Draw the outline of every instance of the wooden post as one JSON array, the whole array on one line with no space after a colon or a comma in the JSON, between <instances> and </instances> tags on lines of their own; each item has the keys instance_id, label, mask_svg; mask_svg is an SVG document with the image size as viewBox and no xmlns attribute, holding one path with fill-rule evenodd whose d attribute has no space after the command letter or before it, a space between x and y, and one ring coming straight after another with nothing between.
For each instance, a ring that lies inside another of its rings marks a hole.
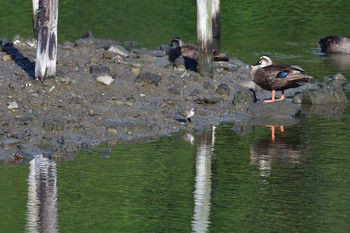
<instances>
[{"instance_id":1,"label":"wooden post","mask_svg":"<svg viewBox=\"0 0 350 233\"><path fill-rule=\"evenodd\" d=\"M32 18L33 29L35 37L37 38L38 34L37 25L38 16L39 4L39 0L32 0L33 17Z\"/></svg>"},{"instance_id":2,"label":"wooden post","mask_svg":"<svg viewBox=\"0 0 350 233\"><path fill-rule=\"evenodd\" d=\"M212 47L213 49L212 20L212 0L197 0L197 39L198 45L199 61L198 59L199 73L203 76L213 78L213 52Z\"/></svg>"},{"instance_id":3,"label":"wooden post","mask_svg":"<svg viewBox=\"0 0 350 233\"><path fill-rule=\"evenodd\" d=\"M213 5L212 6L212 15L213 33L213 48L214 54L218 54L220 53L221 45L221 21L220 4L220 0L212 0Z\"/></svg>"},{"instance_id":4,"label":"wooden post","mask_svg":"<svg viewBox=\"0 0 350 233\"><path fill-rule=\"evenodd\" d=\"M52 77L56 75L56 68L57 46L57 32L58 10L58 0L39 0L38 7L36 11L37 13L36 24L35 28L38 34L38 36L35 71L35 78L39 79L43 81L45 77ZM35 9L34 2L37 0L33 0L33 14Z\"/></svg>"}]
</instances>

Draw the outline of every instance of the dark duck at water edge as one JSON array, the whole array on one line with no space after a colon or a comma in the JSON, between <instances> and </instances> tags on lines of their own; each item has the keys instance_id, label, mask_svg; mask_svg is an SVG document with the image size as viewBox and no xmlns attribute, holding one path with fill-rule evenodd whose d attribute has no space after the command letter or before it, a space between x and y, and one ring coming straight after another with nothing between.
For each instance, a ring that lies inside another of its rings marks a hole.
<instances>
[{"instance_id":1,"label":"dark duck at water edge","mask_svg":"<svg viewBox=\"0 0 350 233\"><path fill-rule=\"evenodd\" d=\"M269 102L273 102L283 100L285 99L284 90L291 88L295 88L303 85L309 82L312 77L305 74L303 69L300 67L284 64L277 64L273 63L271 58L267 56L262 56L256 64L251 67L251 73L254 82L259 86L264 89L272 92L272 96L271 100L264 100L264 103ZM281 99L276 99L275 96L276 91L282 91Z\"/></svg>"},{"instance_id":2,"label":"dark duck at water edge","mask_svg":"<svg viewBox=\"0 0 350 233\"><path fill-rule=\"evenodd\" d=\"M169 61L173 63L181 56L184 58L185 68L193 71L197 71L198 61L198 56L199 58L197 46L188 44L186 44L178 37L174 37L171 42L168 48L168 50L164 53L169 56ZM215 52L213 52L213 60L216 61L227 61L229 60L226 54Z\"/></svg>"},{"instance_id":3,"label":"dark duck at water edge","mask_svg":"<svg viewBox=\"0 0 350 233\"><path fill-rule=\"evenodd\" d=\"M193 45L188 45L184 44L182 40L178 37L174 37L169 45L173 48L168 53L170 62L175 63L176 59L180 57L181 56L183 57L186 69L192 70L193 71L197 71L198 61L198 54L197 47Z\"/></svg>"},{"instance_id":4,"label":"dark duck at water edge","mask_svg":"<svg viewBox=\"0 0 350 233\"><path fill-rule=\"evenodd\" d=\"M321 38L319 41L319 46L321 50L321 52L328 53L341 53L350 54L350 39L346 37L342 36L326 36L328 37Z\"/></svg>"}]
</instances>

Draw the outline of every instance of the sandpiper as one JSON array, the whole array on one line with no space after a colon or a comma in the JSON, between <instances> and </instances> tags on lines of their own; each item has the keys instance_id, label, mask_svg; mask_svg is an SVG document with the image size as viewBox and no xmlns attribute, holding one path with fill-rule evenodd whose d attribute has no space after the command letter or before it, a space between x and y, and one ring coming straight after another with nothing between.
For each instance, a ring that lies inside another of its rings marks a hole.
<instances>
[{"instance_id":1,"label":"sandpiper","mask_svg":"<svg viewBox=\"0 0 350 233\"><path fill-rule=\"evenodd\" d=\"M191 122L191 119L189 119L193 116L194 116L196 109L194 108L189 109L191 110L186 110L182 112L179 112L180 115L186 118L186 122L187 121Z\"/></svg>"}]
</instances>

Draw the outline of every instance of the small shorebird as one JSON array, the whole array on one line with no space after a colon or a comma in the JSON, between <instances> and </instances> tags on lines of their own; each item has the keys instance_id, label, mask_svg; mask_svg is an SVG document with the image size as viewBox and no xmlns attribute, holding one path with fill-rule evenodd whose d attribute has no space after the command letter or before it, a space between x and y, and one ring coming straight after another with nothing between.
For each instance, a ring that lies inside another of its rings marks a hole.
<instances>
[{"instance_id":1,"label":"small shorebird","mask_svg":"<svg viewBox=\"0 0 350 233\"><path fill-rule=\"evenodd\" d=\"M191 122L191 117L194 116L194 115L196 111L196 109L194 108L189 109L191 110L186 110L178 113L180 114L180 115L186 118L186 122L187 121Z\"/></svg>"}]
</instances>

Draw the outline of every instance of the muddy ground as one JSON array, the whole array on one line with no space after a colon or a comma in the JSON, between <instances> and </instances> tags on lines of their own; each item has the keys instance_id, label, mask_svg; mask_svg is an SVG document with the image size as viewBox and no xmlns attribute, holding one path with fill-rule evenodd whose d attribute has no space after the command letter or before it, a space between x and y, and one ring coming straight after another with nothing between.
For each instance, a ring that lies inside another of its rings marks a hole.
<instances>
[{"instance_id":1,"label":"muddy ground","mask_svg":"<svg viewBox=\"0 0 350 233\"><path fill-rule=\"evenodd\" d=\"M168 57L162 51L139 48L132 48L133 43L122 44L116 41L97 39L90 36L71 43L58 45L57 76L40 81L33 79L36 48L34 40L0 40L0 134L1 140L0 159L13 159L17 156L27 158L40 154L54 158L65 159L75 155L79 150L97 145L102 142L117 143L151 140L179 131L200 131L205 127L223 122L235 122L237 132L243 132L247 125L268 124L287 124L296 120L302 111L303 102L309 107L325 100L346 105L347 100L342 90L347 81L344 77L332 79L322 83L315 83L286 92L291 100L272 104L263 104L258 100L268 97L269 93L255 86L251 81L249 66L233 57L229 57L229 62L215 62L214 79L206 78L193 71L186 70L180 58L175 67L168 61ZM186 121L178 112L195 106L197 111L191 122ZM295 104L291 103L293 96Z\"/></svg>"}]
</instances>

